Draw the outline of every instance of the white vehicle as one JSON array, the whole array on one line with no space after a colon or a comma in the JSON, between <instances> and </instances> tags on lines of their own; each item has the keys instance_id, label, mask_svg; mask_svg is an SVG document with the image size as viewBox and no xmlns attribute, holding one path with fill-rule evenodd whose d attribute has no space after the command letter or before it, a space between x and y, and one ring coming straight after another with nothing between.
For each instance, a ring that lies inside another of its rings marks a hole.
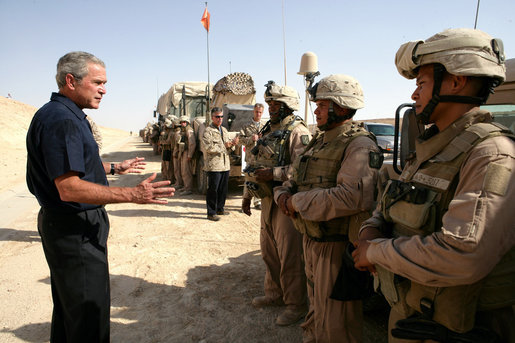
<instances>
[{"instance_id":1,"label":"white vehicle","mask_svg":"<svg viewBox=\"0 0 515 343\"><path fill-rule=\"evenodd\" d=\"M394 143L395 127L392 125L380 123L364 122L364 125L367 130L372 133L376 136L378 146L382 149L383 153L393 153L394 147Z\"/></svg>"}]
</instances>

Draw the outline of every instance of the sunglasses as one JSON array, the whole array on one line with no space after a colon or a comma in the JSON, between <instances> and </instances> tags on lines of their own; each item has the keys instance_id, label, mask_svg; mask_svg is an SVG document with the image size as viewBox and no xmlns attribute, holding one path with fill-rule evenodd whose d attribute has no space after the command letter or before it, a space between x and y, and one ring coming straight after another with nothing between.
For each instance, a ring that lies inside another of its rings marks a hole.
<instances>
[{"instance_id":1,"label":"sunglasses","mask_svg":"<svg viewBox=\"0 0 515 343\"><path fill-rule=\"evenodd\" d=\"M223 114L222 116L212 116L215 118L223 118Z\"/></svg>"}]
</instances>

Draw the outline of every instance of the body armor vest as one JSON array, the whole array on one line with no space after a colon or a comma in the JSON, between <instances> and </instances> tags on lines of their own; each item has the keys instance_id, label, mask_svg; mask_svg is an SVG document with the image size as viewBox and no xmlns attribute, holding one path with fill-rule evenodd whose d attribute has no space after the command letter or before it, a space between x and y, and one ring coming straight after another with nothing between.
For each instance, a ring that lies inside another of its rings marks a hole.
<instances>
[{"instance_id":1,"label":"body armor vest","mask_svg":"<svg viewBox=\"0 0 515 343\"><path fill-rule=\"evenodd\" d=\"M181 127L180 129L181 133L181 137L179 143L178 141L179 153L181 154L186 151L187 151L189 146L189 142L188 133L191 128L190 124L185 127Z\"/></svg>"},{"instance_id":2,"label":"body armor vest","mask_svg":"<svg viewBox=\"0 0 515 343\"><path fill-rule=\"evenodd\" d=\"M289 140L292 130L298 125L306 125L300 117L292 115L290 118L285 118L281 123L279 129L272 131L273 126L263 133L263 137L257 141L255 147L256 151L255 158L251 166L252 169L267 168L273 168L277 166L283 166L291 163L291 158L289 150ZM252 196L259 198L271 197L273 194L274 181L264 182L257 182L251 172L245 177L247 189Z\"/></svg>"},{"instance_id":3,"label":"body armor vest","mask_svg":"<svg viewBox=\"0 0 515 343\"><path fill-rule=\"evenodd\" d=\"M307 191L314 188L321 188L325 189L337 186L337 177L347 147L355 137L366 136L376 142L376 138L361 126L354 122L350 123L333 129L334 130L342 130L335 139L324 143L323 134L317 135L306 148L302 155L297 158L293 165L293 174L292 179L296 189L292 191L297 192ZM317 222L306 220L298 216L293 220L296 228L300 232L317 241L349 241L349 235L356 236L362 221L370 217L368 210L351 216L335 218L327 221Z\"/></svg>"},{"instance_id":4,"label":"body armor vest","mask_svg":"<svg viewBox=\"0 0 515 343\"><path fill-rule=\"evenodd\" d=\"M417 150L417 158L405 166L399 181L389 180L382 198L382 212L386 221L393 224L393 236L429 235L442 227L442 219L454 195L458 182L460 168L472 148L487 138L502 135L514 137L508 129L496 123L476 123L457 134L453 132L442 132L437 141ZM473 329L476 311L499 308L515 304L515 274L512 269L515 264L515 249L512 248L487 277L474 284L449 287L435 287L422 285L406 279L396 279L395 285L389 286L395 281L390 272L379 266L378 271L383 293L394 309L405 315L410 315L413 309L454 331L462 333Z\"/></svg>"}]
</instances>

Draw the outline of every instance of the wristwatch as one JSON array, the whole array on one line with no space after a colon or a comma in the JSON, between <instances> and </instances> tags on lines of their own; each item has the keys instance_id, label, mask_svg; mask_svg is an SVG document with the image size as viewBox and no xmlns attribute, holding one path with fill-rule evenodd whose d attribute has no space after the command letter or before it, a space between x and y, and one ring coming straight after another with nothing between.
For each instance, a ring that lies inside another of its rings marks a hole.
<instances>
[{"instance_id":1,"label":"wristwatch","mask_svg":"<svg viewBox=\"0 0 515 343\"><path fill-rule=\"evenodd\" d=\"M110 172L111 175L115 175L115 164L113 163L111 163L111 167Z\"/></svg>"}]
</instances>

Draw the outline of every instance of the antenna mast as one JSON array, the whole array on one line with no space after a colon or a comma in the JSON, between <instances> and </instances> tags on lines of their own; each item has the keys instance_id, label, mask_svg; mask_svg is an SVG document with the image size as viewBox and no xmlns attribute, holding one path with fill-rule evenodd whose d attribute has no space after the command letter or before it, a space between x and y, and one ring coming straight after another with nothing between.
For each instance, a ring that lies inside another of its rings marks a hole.
<instances>
[{"instance_id":1,"label":"antenna mast","mask_svg":"<svg viewBox=\"0 0 515 343\"><path fill-rule=\"evenodd\" d=\"M476 29L477 25L478 16L479 12L480 0L478 0L477 3L476 15L475 20L474 29Z\"/></svg>"},{"instance_id":2,"label":"antenna mast","mask_svg":"<svg viewBox=\"0 0 515 343\"><path fill-rule=\"evenodd\" d=\"M283 45L284 63L284 69L285 87L287 84L287 80L286 61L286 48L285 33L285 29L284 10L284 0L282 0L282 15L283 33Z\"/></svg>"}]
</instances>

